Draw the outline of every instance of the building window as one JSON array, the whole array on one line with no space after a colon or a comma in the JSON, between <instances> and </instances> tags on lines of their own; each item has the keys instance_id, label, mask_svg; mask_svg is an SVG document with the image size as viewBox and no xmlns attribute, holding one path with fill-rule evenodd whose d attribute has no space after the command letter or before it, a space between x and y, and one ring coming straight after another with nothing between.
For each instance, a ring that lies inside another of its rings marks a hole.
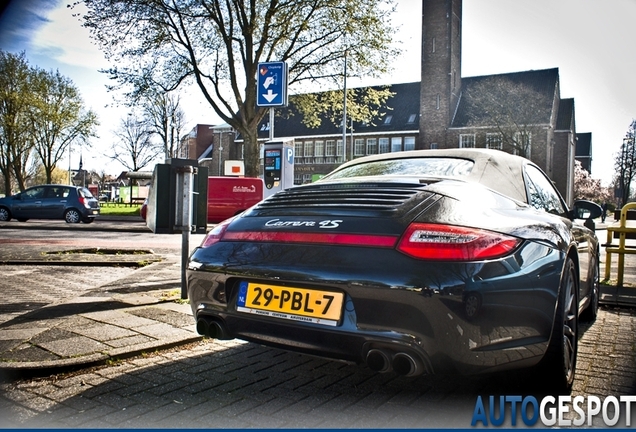
<instances>
[{"instance_id":1,"label":"building window","mask_svg":"<svg viewBox=\"0 0 636 432\"><path fill-rule=\"evenodd\" d=\"M300 185L302 184L302 180L303 178L302 174L296 174L295 172L294 177L294 185Z\"/></svg>"},{"instance_id":2,"label":"building window","mask_svg":"<svg viewBox=\"0 0 636 432\"><path fill-rule=\"evenodd\" d=\"M303 156L307 159L307 163L311 163L312 161L314 150L314 145L313 141L305 141L304 146L304 151Z\"/></svg>"},{"instance_id":3,"label":"building window","mask_svg":"<svg viewBox=\"0 0 636 432\"><path fill-rule=\"evenodd\" d=\"M531 133L526 131L524 132L516 132L514 135L514 145L513 154L522 156L529 159L531 156Z\"/></svg>"},{"instance_id":4,"label":"building window","mask_svg":"<svg viewBox=\"0 0 636 432\"><path fill-rule=\"evenodd\" d=\"M389 125L391 123L392 119L392 115L386 115L383 123L385 124L383 125Z\"/></svg>"},{"instance_id":5,"label":"building window","mask_svg":"<svg viewBox=\"0 0 636 432\"><path fill-rule=\"evenodd\" d=\"M414 124L417 117L417 115L415 114L411 114L408 119L407 123L410 124Z\"/></svg>"},{"instance_id":6,"label":"building window","mask_svg":"<svg viewBox=\"0 0 636 432\"><path fill-rule=\"evenodd\" d=\"M302 180L303 184L307 184L312 182L312 175L310 174L303 174L302 176Z\"/></svg>"},{"instance_id":7,"label":"building window","mask_svg":"<svg viewBox=\"0 0 636 432\"><path fill-rule=\"evenodd\" d=\"M431 143L430 145L430 149L438 149L438 143Z\"/></svg>"},{"instance_id":8,"label":"building window","mask_svg":"<svg viewBox=\"0 0 636 432\"><path fill-rule=\"evenodd\" d=\"M354 148L354 156L362 156L366 153L364 153L365 149L365 144L364 139L360 138L356 138L354 142L355 143Z\"/></svg>"},{"instance_id":9,"label":"building window","mask_svg":"<svg viewBox=\"0 0 636 432\"><path fill-rule=\"evenodd\" d=\"M315 152L314 157L315 155L315 161L313 162L320 164L324 163L324 141L315 141Z\"/></svg>"},{"instance_id":10,"label":"building window","mask_svg":"<svg viewBox=\"0 0 636 432\"><path fill-rule=\"evenodd\" d=\"M340 163L344 162L344 148L343 141L341 140L337 140L336 145L336 163Z\"/></svg>"},{"instance_id":11,"label":"building window","mask_svg":"<svg viewBox=\"0 0 636 432\"><path fill-rule=\"evenodd\" d=\"M325 162L328 163L335 163L336 142L333 140L327 140L325 146Z\"/></svg>"},{"instance_id":12,"label":"building window","mask_svg":"<svg viewBox=\"0 0 636 432\"><path fill-rule=\"evenodd\" d=\"M435 53L436 51L436 39L434 36L432 39L432 53Z\"/></svg>"},{"instance_id":13,"label":"building window","mask_svg":"<svg viewBox=\"0 0 636 432\"><path fill-rule=\"evenodd\" d=\"M460 134L459 139L459 148L475 148L475 134Z\"/></svg>"},{"instance_id":14,"label":"building window","mask_svg":"<svg viewBox=\"0 0 636 432\"><path fill-rule=\"evenodd\" d=\"M325 156L335 156L335 141L333 140L328 140L327 139L326 144Z\"/></svg>"},{"instance_id":15,"label":"building window","mask_svg":"<svg viewBox=\"0 0 636 432\"><path fill-rule=\"evenodd\" d=\"M300 141L295 141L294 146L294 163L297 164L302 164L303 162L302 153L303 155L303 143Z\"/></svg>"},{"instance_id":16,"label":"building window","mask_svg":"<svg viewBox=\"0 0 636 432\"><path fill-rule=\"evenodd\" d=\"M366 150L367 155L374 154L378 154L377 141L375 138L370 138L368 139L367 140L367 152Z\"/></svg>"},{"instance_id":17,"label":"building window","mask_svg":"<svg viewBox=\"0 0 636 432\"><path fill-rule=\"evenodd\" d=\"M501 150L503 149L502 140L502 135L498 133L487 133L486 136L486 148L491 149L496 149Z\"/></svg>"},{"instance_id":18,"label":"building window","mask_svg":"<svg viewBox=\"0 0 636 432\"><path fill-rule=\"evenodd\" d=\"M392 138L391 139L391 152L398 152L402 151L402 138L400 137L394 137Z\"/></svg>"},{"instance_id":19,"label":"building window","mask_svg":"<svg viewBox=\"0 0 636 432\"><path fill-rule=\"evenodd\" d=\"M414 150L415 148L415 137L405 137L404 140L404 149L405 151Z\"/></svg>"},{"instance_id":20,"label":"building window","mask_svg":"<svg viewBox=\"0 0 636 432\"><path fill-rule=\"evenodd\" d=\"M380 138L379 141L379 152L380 154L389 152L389 139L387 138Z\"/></svg>"},{"instance_id":21,"label":"building window","mask_svg":"<svg viewBox=\"0 0 636 432\"><path fill-rule=\"evenodd\" d=\"M436 99L436 109L439 110L440 108L441 101L440 96L441 95L437 94Z\"/></svg>"}]
</instances>

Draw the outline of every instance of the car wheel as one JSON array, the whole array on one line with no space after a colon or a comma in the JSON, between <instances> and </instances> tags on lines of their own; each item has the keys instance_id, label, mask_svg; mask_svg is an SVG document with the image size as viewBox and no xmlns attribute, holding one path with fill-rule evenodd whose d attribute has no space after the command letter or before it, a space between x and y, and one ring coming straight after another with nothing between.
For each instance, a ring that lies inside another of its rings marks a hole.
<instances>
[{"instance_id":1,"label":"car wheel","mask_svg":"<svg viewBox=\"0 0 636 432\"><path fill-rule=\"evenodd\" d=\"M0 221L10 221L11 219L11 215L10 211L6 208L2 207L0 207Z\"/></svg>"},{"instance_id":2,"label":"car wheel","mask_svg":"<svg viewBox=\"0 0 636 432\"><path fill-rule=\"evenodd\" d=\"M82 218L80 212L75 209L70 209L65 212L64 217L66 222L69 223L78 223L80 222Z\"/></svg>"},{"instance_id":3,"label":"car wheel","mask_svg":"<svg viewBox=\"0 0 636 432\"><path fill-rule=\"evenodd\" d=\"M467 318L472 319L476 317L481 307L481 300L480 296L476 293L470 293L465 296L464 301L464 310Z\"/></svg>"},{"instance_id":4,"label":"car wheel","mask_svg":"<svg viewBox=\"0 0 636 432\"><path fill-rule=\"evenodd\" d=\"M542 382L549 386L549 390L562 394L566 394L570 392L573 384L575 371L578 347L578 289L575 265L571 258L567 258L559 290L559 295L552 333L546 354L540 366L543 376Z\"/></svg>"},{"instance_id":5,"label":"car wheel","mask_svg":"<svg viewBox=\"0 0 636 432\"><path fill-rule=\"evenodd\" d=\"M599 270L599 265L597 260L593 265L592 284L592 291L590 295L590 303L582 313L581 316L581 320L589 322L595 321L598 313L600 293Z\"/></svg>"},{"instance_id":6,"label":"car wheel","mask_svg":"<svg viewBox=\"0 0 636 432\"><path fill-rule=\"evenodd\" d=\"M82 219L82 222L86 224L89 224L93 222L95 218L89 217Z\"/></svg>"}]
</instances>

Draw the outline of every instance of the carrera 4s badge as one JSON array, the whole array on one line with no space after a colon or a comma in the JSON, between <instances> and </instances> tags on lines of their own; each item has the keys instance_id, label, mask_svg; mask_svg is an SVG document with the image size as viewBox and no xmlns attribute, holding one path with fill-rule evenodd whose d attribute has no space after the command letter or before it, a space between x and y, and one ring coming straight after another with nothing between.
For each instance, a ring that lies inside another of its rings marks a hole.
<instances>
[{"instance_id":1,"label":"carrera 4s badge","mask_svg":"<svg viewBox=\"0 0 636 432\"><path fill-rule=\"evenodd\" d=\"M282 221L278 219L274 219L266 222L265 225L267 227L316 227L323 229L331 229L338 228L343 221L341 220L334 220L312 221L307 220L287 221Z\"/></svg>"}]
</instances>

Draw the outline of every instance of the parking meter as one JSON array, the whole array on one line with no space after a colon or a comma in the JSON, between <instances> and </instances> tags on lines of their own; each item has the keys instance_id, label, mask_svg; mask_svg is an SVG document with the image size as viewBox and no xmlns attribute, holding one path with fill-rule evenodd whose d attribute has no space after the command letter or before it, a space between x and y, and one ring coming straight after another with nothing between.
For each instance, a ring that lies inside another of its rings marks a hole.
<instances>
[{"instance_id":1,"label":"parking meter","mask_svg":"<svg viewBox=\"0 0 636 432\"><path fill-rule=\"evenodd\" d=\"M264 193L264 199L275 193L289 188L294 185L294 144L293 140L279 140L277 141L270 141L265 143L263 149L263 178L265 186Z\"/></svg>"},{"instance_id":2,"label":"parking meter","mask_svg":"<svg viewBox=\"0 0 636 432\"><path fill-rule=\"evenodd\" d=\"M180 233L189 226L194 234L205 234L207 229L207 188L208 168L199 166L196 160L172 158L167 160L166 164L157 164L154 169L148 198L146 224L154 234L169 234ZM187 205L192 220L185 221L184 210L185 203L183 200L184 194L192 195ZM188 186L189 190L183 191L185 171L195 172Z\"/></svg>"}]
</instances>

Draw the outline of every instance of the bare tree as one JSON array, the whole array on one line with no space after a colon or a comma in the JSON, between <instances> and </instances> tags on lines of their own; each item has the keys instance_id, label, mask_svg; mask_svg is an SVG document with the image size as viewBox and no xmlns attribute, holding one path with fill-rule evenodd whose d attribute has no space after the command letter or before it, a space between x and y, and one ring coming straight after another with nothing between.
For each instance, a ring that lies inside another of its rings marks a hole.
<instances>
[{"instance_id":1,"label":"bare tree","mask_svg":"<svg viewBox=\"0 0 636 432\"><path fill-rule=\"evenodd\" d=\"M53 171L66 152L69 151L72 143L87 145L91 137L96 137L95 128L98 124L97 116L93 111L85 109L80 93L71 80L57 72L46 72L42 70L38 70L32 85L33 103L29 112L29 126L34 145L34 149L44 170L47 183L51 183Z\"/></svg>"},{"instance_id":2,"label":"bare tree","mask_svg":"<svg viewBox=\"0 0 636 432\"><path fill-rule=\"evenodd\" d=\"M165 159L171 158L175 156L175 152L179 143L179 138L184 130L186 121L184 112L180 104L180 96L170 93L154 93L144 97L144 113L148 120L152 133L157 135L163 144L163 150Z\"/></svg>"},{"instance_id":3,"label":"bare tree","mask_svg":"<svg viewBox=\"0 0 636 432\"><path fill-rule=\"evenodd\" d=\"M122 119L119 128L115 133L118 139L112 146L113 153L110 158L120 163L130 171L138 171L154 162L162 153L162 148L152 142L151 137L152 133L146 121L139 119L135 114L129 114L126 118Z\"/></svg>"},{"instance_id":4,"label":"bare tree","mask_svg":"<svg viewBox=\"0 0 636 432\"><path fill-rule=\"evenodd\" d=\"M632 182L636 174L636 119L630 125L622 144L619 152L615 158L615 167L617 179L615 183L618 187L620 195L620 207L624 206L629 200Z\"/></svg>"},{"instance_id":5,"label":"bare tree","mask_svg":"<svg viewBox=\"0 0 636 432\"><path fill-rule=\"evenodd\" d=\"M132 95L143 94L150 88L172 91L188 81L196 83L206 100L218 115L241 135L245 142L246 175L257 176L259 158L258 125L268 109L257 106L257 71L259 62L282 61L288 64L290 87L301 83L343 78L342 62L346 51L350 76L370 75L377 76L387 71L397 53L390 43L394 30L389 20L393 8L392 0L196 0L82 0L88 11L83 17L85 26L89 28L93 38L109 60L118 66L107 71L119 84L132 87Z\"/></svg>"},{"instance_id":6,"label":"bare tree","mask_svg":"<svg viewBox=\"0 0 636 432\"><path fill-rule=\"evenodd\" d=\"M543 93L529 85L522 85L505 78L494 76L488 76L475 79L462 95L467 105L466 111L471 114L466 126L492 126L501 134L503 146L514 150L523 157L530 157L531 138L533 126L542 123L549 117L552 106L550 98L546 98Z\"/></svg>"}]
</instances>

